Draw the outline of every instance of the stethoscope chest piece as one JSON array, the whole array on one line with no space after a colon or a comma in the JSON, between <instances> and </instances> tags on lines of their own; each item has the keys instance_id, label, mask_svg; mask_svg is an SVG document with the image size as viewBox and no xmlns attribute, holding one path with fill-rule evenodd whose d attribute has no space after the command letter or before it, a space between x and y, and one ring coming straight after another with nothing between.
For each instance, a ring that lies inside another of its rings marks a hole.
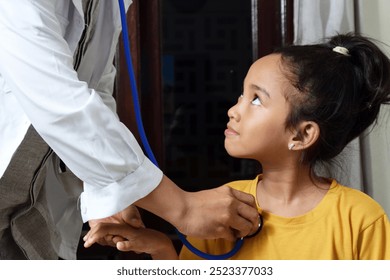
<instances>
[{"instance_id":1,"label":"stethoscope chest piece","mask_svg":"<svg viewBox=\"0 0 390 280\"><path fill-rule=\"evenodd\" d=\"M246 236L241 239L246 238L251 238L259 234L261 231L263 227L263 218L261 214L259 212L259 221L257 231L252 234Z\"/></svg>"}]
</instances>

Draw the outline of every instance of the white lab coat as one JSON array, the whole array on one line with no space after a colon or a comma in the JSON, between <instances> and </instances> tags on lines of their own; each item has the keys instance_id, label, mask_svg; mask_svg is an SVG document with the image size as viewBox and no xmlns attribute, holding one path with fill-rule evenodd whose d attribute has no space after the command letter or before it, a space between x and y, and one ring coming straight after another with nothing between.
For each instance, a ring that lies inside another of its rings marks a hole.
<instances>
[{"instance_id":1,"label":"white lab coat","mask_svg":"<svg viewBox=\"0 0 390 280\"><path fill-rule=\"evenodd\" d=\"M116 71L112 64L116 48L117 39L121 31L119 8L116 0L100 1L100 10L94 34L76 74L73 68L73 56L84 27L84 17L81 0L1 0L0 5L0 143L0 176L4 173L15 151L23 139L28 127L32 124L36 130L73 173L84 182L84 189L81 195L81 212L83 221L112 215L151 192L162 180L162 172L147 159L130 131L119 120L115 112L115 104L112 93ZM131 0L126 0L126 8L131 4Z\"/></svg>"}]
</instances>

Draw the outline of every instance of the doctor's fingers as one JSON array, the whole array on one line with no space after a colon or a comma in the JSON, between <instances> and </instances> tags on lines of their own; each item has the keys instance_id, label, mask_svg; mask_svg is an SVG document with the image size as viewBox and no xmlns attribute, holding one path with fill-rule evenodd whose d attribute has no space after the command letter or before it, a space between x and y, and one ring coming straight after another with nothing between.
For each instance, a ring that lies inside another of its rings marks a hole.
<instances>
[{"instance_id":1,"label":"doctor's fingers","mask_svg":"<svg viewBox=\"0 0 390 280\"><path fill-rule=\"evenodd\" d=\"M259 215L255 199L252 195L233 189L232 188L232 193L237 199L236 214L238 215L231 222L230 226L236 231L236 237L241 237L246 236L252 234L257 231L259 223Z\"/></svg>"},{"instance_id":2,"label":"doctor's fingers","mask_svg":"<svg viewBox=\"0 0 390 280\"><path fill-rule=\"evenodd\" d=\"M89 241L84 243L84 247L87 248L91 246L95 243L96 243L103 246L107 246L116 247L115 236L111 235L106 235L101 237L93 239L85 238L84 239ZM120 238L120 240L123 240L123 238Z\"/></svg>"},{"instance_id":3,"label":"doctor's fingers","mask_svg":"<svg viewBox=\"0 0 390 280\"><path fill-rule=\"evenodd\" d=\"M98 243L105 246L106 245L115 247L117 242L123 240L121 233L126 233L126 231L133 229L126 224L106 223L100 223L92 228L90 230L83 238L84 242L84 247L89 248L93 243Z\"/></svg>"},{"instance_id":4,"label":"doctor's fingers","mask_svg":"<svg viewBox=\"0 0 390 280\"><path fill-rule=\"evenodd\" d=\"M224 187L227 187L231 189L231 192L235 198L239 200L241 202L253 208L253 210L257 212L257 206L255 197L253 195L234 189L227 185L224 185Z\"/></svg>"},{"instance_id":5,"label":"doctor's fingers","mask_svg":"<svg viewBox=\"0 0 390 280\"><path fill-rule=\"evenodd\" d=\"M117 249L121 251L133 251L137 253L146 252L144 253L152 254L163 249L160 249L167 247L167 244L171 244L170 239L164 234L158 231L151 229L144 228L140 228L136 229L124 224L100 224L99 229L95 229L90 234L88 238L85 243L86 248L91 243L101 239L104 236L113 236L112 241L116 243Z\"/></svg>"},{"instance_id":6,"label":"doctor's fingers","mask_svg":"<svg viewBox=\"0 0 390 280\"><path fill-rule=\"evenodd\" d=\"M135 228L143 228L145 227L143 222L142 219L142 218L138 209L135 205L129 205L129 206L120 212L121 217L122 221L131 226Z\"/></svg>"}]
</instances>

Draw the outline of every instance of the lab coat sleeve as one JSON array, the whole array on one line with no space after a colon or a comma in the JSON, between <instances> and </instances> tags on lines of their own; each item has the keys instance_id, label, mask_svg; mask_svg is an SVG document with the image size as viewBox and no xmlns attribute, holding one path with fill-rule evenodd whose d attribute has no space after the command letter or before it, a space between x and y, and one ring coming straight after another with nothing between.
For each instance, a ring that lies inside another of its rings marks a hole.
<instances>
[{"instance_id":1,"label":"lab coat sleeve","mask_svg":"<svg viewBox=\"0 0 390 280\"><path fill-rule=\"evenodd\" d=\"M84 191L81 197L82 216L84 221L111 215L123 209L130 204L150 193L160 183L163 173L147 159L132 134L118 119L116 114L109 109L95 90L89 89L87 84L79 80L73 68L73 56L66 42L62 36L60 26L55 15L55 1L5 0L0 2L0 32L2 36L0 43L0 73L37 131L63 161L84 183Z\"/></svg>"},{"instance_id":2,"label":"lab coat sleeve","mask_svg":"<svg viewBox=\"0 0 390 280\"><path fill-rule=\"evenodd\" d=\"M114 84L116 73L116 69L112 63L111 63L106 67L106 71L103 74L97 86L96 91L99 95L104 103L104 104L110 108L112 112L116 113L116 104L115 100L112 95Z\"/></svg>"}]
</instances>

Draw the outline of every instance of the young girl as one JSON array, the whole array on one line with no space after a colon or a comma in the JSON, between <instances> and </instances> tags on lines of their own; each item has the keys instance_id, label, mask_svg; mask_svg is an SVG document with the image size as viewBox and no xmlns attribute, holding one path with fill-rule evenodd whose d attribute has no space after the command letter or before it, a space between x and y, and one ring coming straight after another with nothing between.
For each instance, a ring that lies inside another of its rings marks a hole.
<instances>
[{"instance_id":1,"label":"young girl","mask_svg":"<svg viewBox=\"0 0 390 280\"><path fill-rule=\"evenodd\" d=\"M390 226L388 218L381 206L364 193L341 185L334 179L321 177L315 173L315 165L331 160L340 153L347 144L375 122L382 104L390 101L390 61L371 41L361 36L348 34L334 36L325 44L286 47L256 61L250 68L245 79L243 93L239 98L237 104L228 111L229 120L225 134L225 148L232 157L257 159L262 165L262 173L252 180L231 182L228 186L250 193L256 198L259 212L263 215L264 225L261 232L254 237L246 239L242 248L232 259L390 259ZM122 236L125 240L117 243L117 249L147 252L155 259L174 259L178 257L169 239L159 232L144 228L136 229L113 225L106 225L92 230L86 237L91 242L108 234ZM225 240L200 240L189 238L190 242L200 250L213 254L224 254L232 248L233 243ZM188 249L183 247L179 259L198 259Z\"/></svg>"}]
</instances>

